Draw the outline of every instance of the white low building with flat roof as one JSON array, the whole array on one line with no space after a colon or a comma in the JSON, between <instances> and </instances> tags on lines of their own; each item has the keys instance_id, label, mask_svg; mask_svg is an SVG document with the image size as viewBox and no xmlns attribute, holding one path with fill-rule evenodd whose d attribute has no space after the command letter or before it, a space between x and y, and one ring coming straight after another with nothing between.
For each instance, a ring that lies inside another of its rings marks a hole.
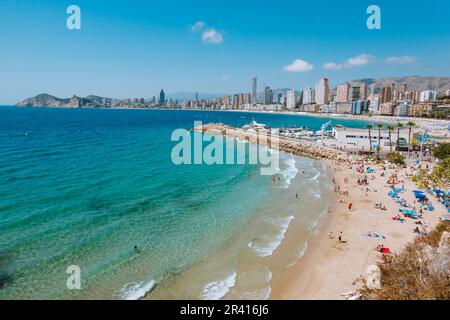
<instances>
[{"instance_id":1,"label":"white low building with flat roof","mask_svg":"<svg viewBox=\"0 0 450 320\"><path fill-rule=\"evenodd\" d=\"M370 148L369 143L369 129L349 128L341 126L335 126L333 129L333 136L335 141L331 143L333 147L341 148L348 151L359 151L368 152ZM388 152L390 151L390 146L389 133L387 129L381 129L380 136L380 141L381 151ZM378 146L378 135L379 133L378 128L374 127L371 131L371 139L372 151L375 152ZM408 128L403 128L400 132L400 146L407 146L408 140ZM397 142L398 136L396 128L395 130L391 132L392 150L395 151L397 146Z\"/></svg>"}]
</instances>

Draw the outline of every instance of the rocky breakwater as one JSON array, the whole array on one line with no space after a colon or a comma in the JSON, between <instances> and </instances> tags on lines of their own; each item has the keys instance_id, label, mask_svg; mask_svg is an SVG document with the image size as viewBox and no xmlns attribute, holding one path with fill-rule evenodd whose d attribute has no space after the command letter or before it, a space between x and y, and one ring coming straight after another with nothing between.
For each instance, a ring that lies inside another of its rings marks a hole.
<instances>
[{"instance_id":1,"label":"rocky breakwater","mask_svg":"<svg viewBox=\"0 0 450 320\"><path fill-rule=\"evenodd\" d=\"M301 156L319 160L334 160L345 161L350 160L350 155L343 151L337 150L322 146L317 143L303 140L289 138L271 134L270 130L260 129L256 130L252 129L246 130L221 124L213 123L194 128L193 131L206 133L212 135L220 135L245 141L277 149L281 151Z\"/></svg>"}]
</instances>

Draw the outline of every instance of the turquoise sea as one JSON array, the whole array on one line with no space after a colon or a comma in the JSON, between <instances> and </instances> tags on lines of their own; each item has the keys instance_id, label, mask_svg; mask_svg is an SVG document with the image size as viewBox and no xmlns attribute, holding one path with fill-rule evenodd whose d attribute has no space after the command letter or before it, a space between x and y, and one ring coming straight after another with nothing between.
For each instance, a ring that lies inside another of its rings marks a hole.
<instances>
[{"instance_id":1,"label":"turquoise sea","mask_svg":"<svg viewBox=\"0 0 450 320\"><path fill-rule=\"evenodd\" d=\"M241 126L253 120L273 126L289 125L306 126L316 130L330 119L301 116L210 111L124 110L29 108L0 107L0 299L261 299L269 297L271 283L281 271L301 257L307 245L307 240L321 215L327 208L331 189L326 168L322 162L282 154L278 177L261 176L259 165L174 165L171 160L171 151L175 144L170 138L174 129L193 127L194 121L217 122ZM67 268L72 265L79 266L81 273L81 289L71 290L67 288ZM366 126L364 122L345 120L333 120L334 124L356 127Z\"/></svg>"}]
</instances>

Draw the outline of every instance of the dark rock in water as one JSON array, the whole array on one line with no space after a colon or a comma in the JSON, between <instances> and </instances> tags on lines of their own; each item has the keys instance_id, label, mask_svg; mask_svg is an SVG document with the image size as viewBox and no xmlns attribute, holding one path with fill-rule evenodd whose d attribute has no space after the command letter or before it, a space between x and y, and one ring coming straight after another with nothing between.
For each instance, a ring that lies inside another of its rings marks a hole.
<instances>
[{"instance_id":1,"label":"dark rock in water","mask_svg":"<svg viewBox=\"0 0 450 320\"><path fill-rule=\"evenodd\" d=\"M11 264L12 256L10 253L1 253L0 256L0 290L13 280L13 274L9 271L8 270L8 266Z\"/></svg>"},{"instance_id":2,"label":"dark rock in water","mask_svg":"<svg viewBox=\"0 0 450 320\"><path fill-rule=\"evenodd\" d=\"M110 201L107 199L97 198L93 198L95 199L89 200L89 202L87 204L88 209L92 210L99 211L99 213L103 212L103 211L111 208L111 201Z\"/></svg>"},{"instance_id":3,"label":"dark rock in water","mask_svg":"<svg viewBox=\"0 0 450 320\"><path fill-rule=\"evenodd\" d=\"M12 280L12 275L11 275L4 273L0 273L0 289L2 289L5 285L6 287L6 284Z\"/></svg>"}]
</instances>

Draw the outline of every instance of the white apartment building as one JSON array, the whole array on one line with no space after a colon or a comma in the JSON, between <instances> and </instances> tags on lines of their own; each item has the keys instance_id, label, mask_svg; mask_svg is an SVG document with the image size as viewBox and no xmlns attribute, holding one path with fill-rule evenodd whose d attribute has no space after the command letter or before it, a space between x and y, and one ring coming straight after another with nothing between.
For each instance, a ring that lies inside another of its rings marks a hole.
<instances>
[{"instance_id":1,"label":"white apartment building","mask_svg":"<svg viewBox=\"0 0 450 320\"><path fill-rule=\"evenodd\" d=\"M394 111L394 115L397 116L403 117L408 116L409 110L409 104L405 102L401 102L398 106L395 107Z\"/></svg>"},{"instance_id":2,"label":"white apartment building","mask_svg":"<svg viewBox=\"0 0 450 320\"><path fill-rule=\"evenodd\" d=\"M380 97L377 95L373 94L369 96L368 100L370 101L369 108L369 112L373 113L374 114L379 114L380 112Z\"/></svg>"},{"instance_id":3,"label":"white apartment building","mask_svg":"<svg viewBox=\"0 0 450 320\"><path fill-rule=\"evenodd\" d=\"M428 90L420 92L420 96L419 101L422 102L435 101L437 97L437 91L435 90Z\"/></svg>"},{"instance_id":4,"label":"white apartment building","mask_svg":"<svg viewBox=\"0 0 450 320\"><path fill-rule=\"evenodd\" d=\"M306 88L304 89L303 90L303 104L313 104L315 101L314 92L312 88Z\"/></svg>"},{"instance_id":5,"label":"white apartment building","mask_svg":"<svg viewBox=\"0 0 450 320\"><path fill-rule=\"evenodd\" d=\"M287 110L291 110L295 109L296 105L296 94L295 90L290 90L288 91L287 92L286 108Z\"/></svg>"},{"instance_id":6,"label":"white apartment building","mask_svg":"<svg viewBox=\"0 0 450 320\"><path fill-rule=\"evenodd\" d=\"M328 79L326 78L322 78L316 85L315 100L317 104L322 105L328 104L329 100L329 88Z\"/></svg>"}]
</instances>

